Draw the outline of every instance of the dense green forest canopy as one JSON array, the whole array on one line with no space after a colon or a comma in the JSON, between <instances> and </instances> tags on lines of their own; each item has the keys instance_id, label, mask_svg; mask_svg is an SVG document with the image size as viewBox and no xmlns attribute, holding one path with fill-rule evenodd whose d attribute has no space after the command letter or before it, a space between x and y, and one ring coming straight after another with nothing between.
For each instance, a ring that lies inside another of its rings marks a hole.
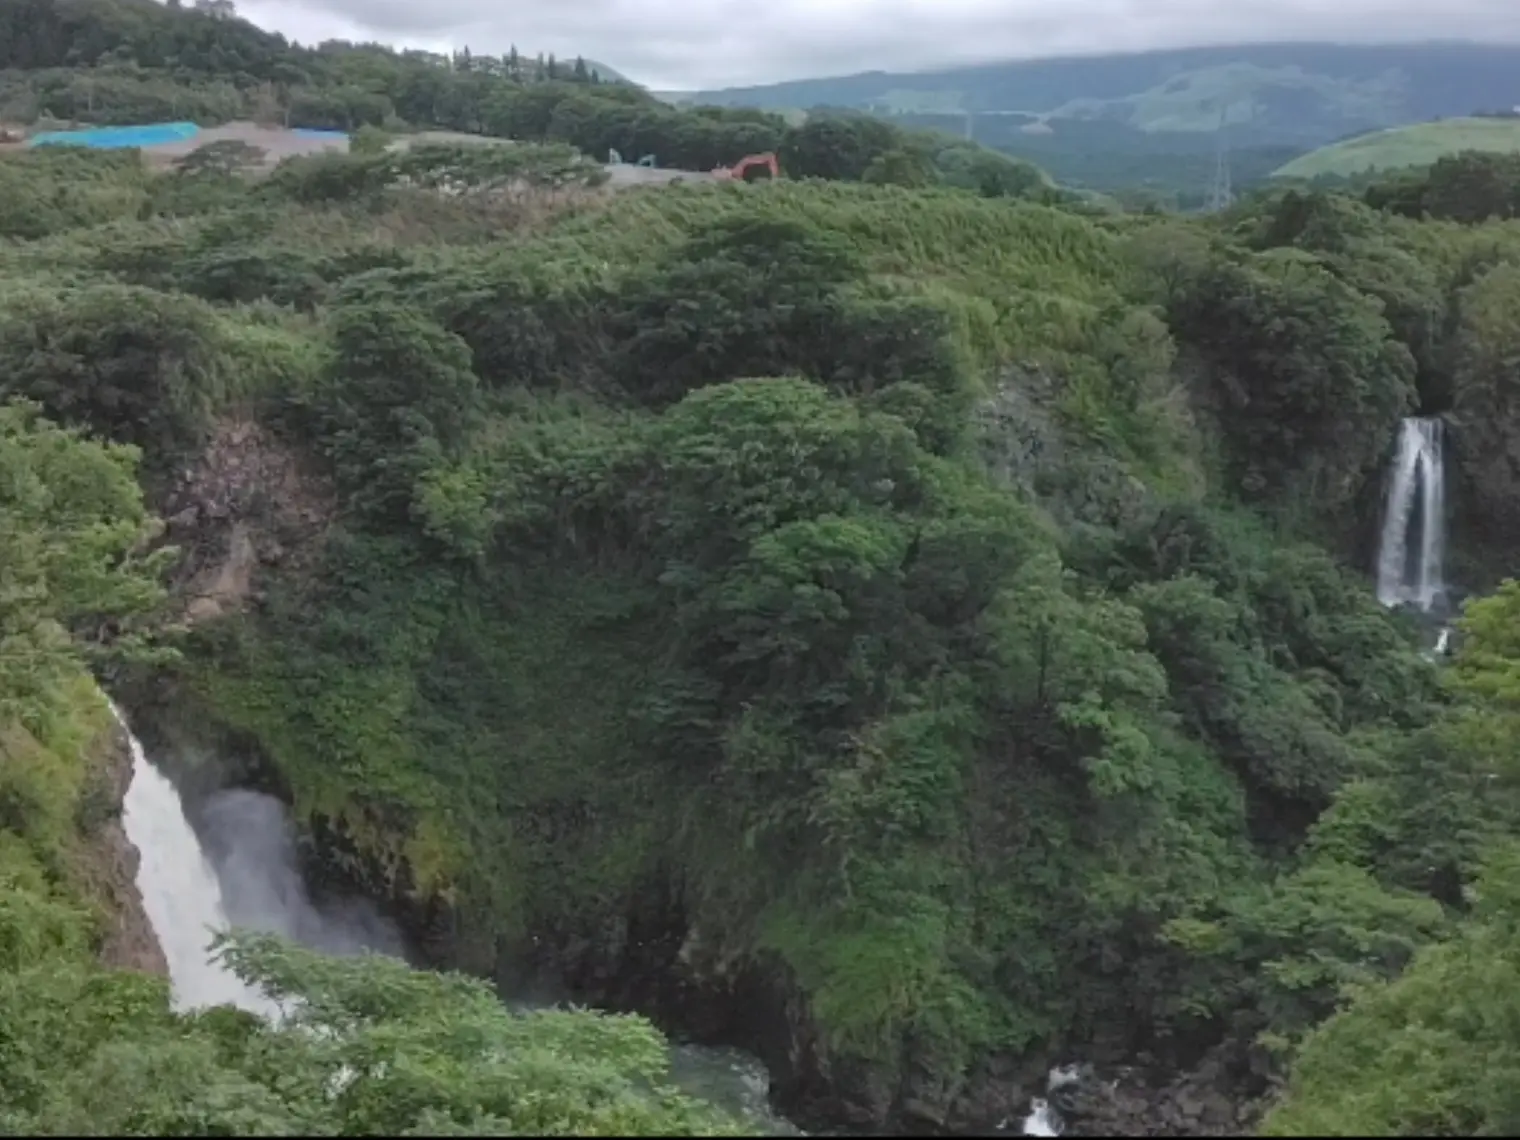
<instances>
[{"instance_id":1,"label":"dense green forest canopy","mask_svg":"<svg viewBox=\"0 0 1520 1140\"><path fill-rule=\"evenodd\" d=\"M70 858L91 822L88 751L109 715L83 670L98 660L169 686L186 720L252 745L290 791L298 821L352 845L373 890L440 904L474 940L549 962L584 996L606 999L639 929L637 965L715 995L763 993L806 1028L827 1095L877 1123L945 1112L991 1056L1232 1057L1243 1096L1288 1081L1266 1128L1278 1134L1488 1134L1512 1125L1515 1041L1501 1001L1517 943L1504 871L1515 862L1519 593L1509 584L1469 607L1454 665L1428 661L1411 618L1378 606L1358 565L1397 422L1418 409L1450 413L1458 565L1485 590L1515 565L1514 390L1520 335L1520 234L1510 168L1433 168L1419 193L1274 192L1207 219L1104 215L920 179L852 177L861 155L819 144L837 179L609 192L573 149L525 144L293 158L256 183L214 162L151 175L134 154L38 150L0 157L0 472L0 830L0 1122L29 1132L702 1132L708 1112L667 1092L648 1024L580 1014L509 1017L480 985L371 962L337 964L256 940L231 950L243 973L302 998L322 1032L168 1010L163 983L93 966L101 924ZM171 489L234 435L287 467L322 525L287 534L287 501L266 487L230 502L259 545L258 594L184 631L163 577L178 557L218 558L215 518L188 535L208 549L150 554ZM366 1076L329 1096L327 1080L345 1066Z\"/></svg>"}]
</instances>

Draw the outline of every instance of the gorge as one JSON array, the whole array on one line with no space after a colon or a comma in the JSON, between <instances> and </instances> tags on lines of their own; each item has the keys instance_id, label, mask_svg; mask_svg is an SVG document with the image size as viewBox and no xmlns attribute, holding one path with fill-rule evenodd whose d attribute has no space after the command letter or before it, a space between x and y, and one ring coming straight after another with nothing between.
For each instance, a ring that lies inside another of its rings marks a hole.
<instances>
[{"instance_id":1,"label":"gorge","mask_svg":"<svg viewBox=\"0 0 1520 1140\"><path fill-rule=\"evenodd\" d=\"M1519 484L1520 236L1505 166L1472 156L1355 192L1279 186L1205 217L1123 211L988 167L973 153L852 119L787 123L646 107L640 97L348 49L311 52L163 8L93 0L68 12L122 52L102 64L115 92L215 106L252 99L212 59L294 83L292 113L391 100L350 153L292 159L251 180L221 151L179 168L51 147L0 156L0 1130L15 1134L730 1135L783 1127L753 1114L763 1064L776 1110L807 1132L1466 1136L1507 1130L1520 985L1520 587L1512 579ZM538 139L647 130L715 165L772 131L784 170L818 177L608 192L598 162ZM429 107L520 138L511 148L426 143ZM60 98L82 81L64 56L5 80ZM221 965L202 968L206 927L232 922ZM137 754L114 722L101 683L136 732Z\"/></svg>"},{"instance_id":2,"label":"gorge","mask_svg":"<svg viewBox=\"0 0 1520 1140\"><path fill-rule=\"evenodd\" d=\"M269 1021L282 1018L281 1006L245 981L211 954L211 936L234 927L272 933L326 954L378 953L400 958L408 956L400 931L363 900L350 898L314 903L301 876L292 831L284 805L269 795L244 789L214 790L199 806L201 836L189 823L178 789L153 763L115 706L111 711L126 732L132 757L132 777L123 807L125 832L139 853L138 885L148 917L166 955L174 1005L187 1012L229 1003ZM768 1078L762 1065L741 1053L679 1045L672 1050L672 1074L676 1084L746 1120L765 1135L794 1135L797 1129L772 1114L767 1103ZM511 995L502 995L507 1004L522 1007Z\"/></svg>"}]
</instances>

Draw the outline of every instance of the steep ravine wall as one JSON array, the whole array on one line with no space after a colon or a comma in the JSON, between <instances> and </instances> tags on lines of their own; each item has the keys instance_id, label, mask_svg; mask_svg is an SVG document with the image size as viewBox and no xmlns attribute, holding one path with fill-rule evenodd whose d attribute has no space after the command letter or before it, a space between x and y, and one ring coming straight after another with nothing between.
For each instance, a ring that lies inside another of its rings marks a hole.
<instances>
[{"instance_id":1,"label":"steep ravine wall","mask_svg":"<svg viewBox=\"0 0 1520 1140\"><path fill-rule=\"evenodd\" d=\"M134 775L132 755L126 730L113 718L106 729L85 748L87 771L79 816L81 837L79 867L81 885L100 915L103 939L98 954L103 965L168 976L166 958L153 929L135 880L141 856L128 838L123 823L124 801Z\"/></svg>"},{"instance_id":2,"label":"steep ravine wall","mask_svg":"<svg viewBox=\"0 0 1520 1140\"><path fill-rule=\"evenodd\" d=\"M705 1046L737 1048L760 1059L770 1074L776 1109L809 1132L846 1128L893 1132L978 1132L1024 1112L1030 1096L1041 1086L1052 1060L1043 1056L995 1062L955 1088L910 1077L903 1081L832 1059L813 1022L807 1004L782 976L751 965L739 967L708 951L680 911L654 887L619 916L572 931L534 930L512 938L479 906L417 891L406 860L393 863L367 852L344 819L318 814L297 818L303 876L314 892L364 896L401 928L421 967L459 970L492 980L506 1000L570 1000L597 1008L646 1015L674 1039ZM281 775L250 740L219 725L216 712L185 687L169 684L139 690L131 696L135 729L183 791L192 818L198 800L229 784L256 788L291 801Z\"/></svg>"},{"instance_id":3,"label":"steep ravine wall","mask_svg":"<svg viewBox=\"0 0 1520 1140\"><path fill-rule=\"evenodd\" d=\"M293 456L271 444L268 436L250 417L234 417L219 423L201 457L161 494L158 509L170 519L163 540L182 548L176 587L188 622L203 620L246 604L252 595L257 556L250 536L258 525L266 558L272 543L310 541L326 521L325 502L308 491L321 481L300 479ZM125 799L134 776L132 751L125 726L111 716L83 753L86 775L78 814L80 833L76 873L82 891L97 910L103 929L99 956L103 965L168 976L168 966L136 882L141 856L126 834L123 818Z\"/></svg>"},{"instance_id":4,"label":"steep ravine wall","mask_svg":"<svg viewBox=\"0 0 1520 1140\"><path fill-rule=\"evenodd\" d=\"M495 980L506 997L567 997L602 1008L643 1012L673 1034L704 1044L735 1046L757 1056L770 1071L779 1108L808 1130L848 1127L911 1132L978 1131L1021 1119L1052 1065L1073 1059L1056 1055L989 1057L953 1086L912 1069L893 1077L832 1059L800 995L783 974L752 963L739 968L708 948L657 883L622 916L573 932L533 930L508 938L488 913L415 888L406 858L379 860L345 819L311 810L296 813L309 881L369 897L400 923L425 965L460 969ZM218 426L200 459L184 469L159 502L169 541L183 552L176 587L191 625L261 606L266 575L298 573L315 562L335 515L335 496L301 458L253 419L228 419ZM251 786L290 802L297 798L255 740L227 728L217 709L167 674L141 686L127 698L138 734L174 777L192 812L195 799L227 785ZM1101 1134L1143 1134L1164 1116L1169 1134L1224 1134L1238 1129L1237 1108L1214 1070L1198 1081L1136 1071L1105 1082L1081 1113Z\"/></svg>"},{"instance_id":5,"label":"steep ravine wall","mask_svg":"<svg viewBox=\"0 0 1520 1140\"><path fill-rule=\"evenodd\" d=\"M871 1074L839 1071L831 1066L806 1009L782 981L750 970L737 974L707 955L679 912L660 896L596 930L526 932L509 940L487 915L414 888L412 869L404 858L380 858L355 837L351 819L296 811L306 875L315 887L364 894L397 920L427 966L458 969L494 979L506 996L564 996L603 1008L645 1013L671 1033L703 1044L738 1047L759 1057L770 1071L781 1108L805 1122L877 1126L910 1119L932 1128L1015 1113L1028 1097L1003 1071L970 1100L965 1089L889 1088ZM334 494L302 458L252 417L232 417L218 423L204 451L162 491L157 508L168 524L163 540L182 552L174 583L184 620L192 626L260 606L266 573L298 574L315 561L336 514ZM284 776L253 740L226 727L217 709L166 674L135 688L128 697L136 730L180 789L192 816L196 800L228 784L252 787L290 802L295 798ZM366 832L385 832L385 820L366 821ZM1030 1081L1043 1079L1041 1063L1028 1065Z\"/></svg>"}]
</instances>

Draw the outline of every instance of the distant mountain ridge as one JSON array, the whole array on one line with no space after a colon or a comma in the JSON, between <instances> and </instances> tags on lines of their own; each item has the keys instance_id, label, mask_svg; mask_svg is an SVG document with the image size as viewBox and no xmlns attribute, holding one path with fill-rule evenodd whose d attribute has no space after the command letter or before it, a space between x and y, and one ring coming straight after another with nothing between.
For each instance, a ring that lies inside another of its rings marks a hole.
<instances>
[{"instance_id":1,"label":"distant mountain ridge","mask_svg":"<svg viewBox=\"0 0 1520 1140\"><path fill-rule=\"evenodd\" d=\"M820 106L869 113L903 126L950 132L1042 166L1062 183L1190 210L1267 178L1299 156L1340 140L1392 127L1510 109L1520 104L1520 46L1442 41L1392 45L1269 43L1015 61L905 73L876 72L692 93L665 93L670 102L779 110L797 117Z\"/></svg>"},{"instance_id":2,"label":"distant mountain ridge","mask_svg":"<svg viewBox=\"0 0 1520 1140\"><path fill-rule=\"evenodd\" d=\"M876 72L676 95L681 102L768 108L848 107L888 115L1022 115L1036 130L1057 129L1062 121L1104 121L1150 134L1212 132L1224 121L1234 141L1247 145L1289 145L1312 148L1359 131L1520 105L1520 46L1446 41L1396 45L1348 45L1328 43L1282 43L1195 48L1112 55L1027 60L903 73Z\"/></svg>"}]
</instances>

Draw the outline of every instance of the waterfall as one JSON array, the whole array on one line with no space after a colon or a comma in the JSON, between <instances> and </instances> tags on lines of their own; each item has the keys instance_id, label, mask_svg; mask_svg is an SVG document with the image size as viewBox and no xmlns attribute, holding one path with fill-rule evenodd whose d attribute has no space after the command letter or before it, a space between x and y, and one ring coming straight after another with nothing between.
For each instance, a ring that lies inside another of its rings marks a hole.
<instances>
[{"instance_id":1,"label":"waterfall","mask_svg":"<svg viewBox=\"0 0 1520 1140\"><path fill-rule=\"evenodd\" d=\"M372 951L405 957L400 932L363 900L342 900L319 908L312 900L299 871L293 834L284 805L268 795L241 789L222 790L208 797L197 812L209 841L203 846L171 781L148 760L142 746L113 703L112 710L128 734L134 771L124 804L123 825L140 858L137 883L148 916L168 962L175 1006L184 1010L229 1003L263 1016L279 1016L279 1006L207 955L211 933L235 926L279 935L324 953L346 955Z\"/></svg>"},{"instance_id":2,"label":"waterfall","mask_svg":"<svg viewBox=\"0 0 1520 1140\"><path fill-rule=\"evenodd\" d=\"M1031 1110L1022 1123L1022 1132L1024 1136L1039 1137L1058 1137L1061 1132L1059 1124L1048 1102L1042 1098L1034 1098L1031 1103Z\"/></svg>"},{"instance_id":3,"label":"waterfall","mask_svg":"<svg viewBox=\"0 0 1520 1140\"><path fill-rule=\"evenodd\" d=\"M1428 613L1444 596L1443 566L1445 533L1445 493L1441 419L1434 417L1413 417L1402 421L1391 478L1377 564L1377 597L1384 606L1411 604Z\"/></svg>"},{"instance_id":4,"label":"waterfall","mask_svg":"<svg viewBox=\"0 0 1520 1140\"><path fill-rule=\"evenodd\" d=\"M405 957L400 931L364 899L314 902L300 874L291 824L283 804L272 797L244 789L229 789L209 795L195 813L207 838L204 847L190 823L176 787L152 763L115 704L110 707L129 738L133 776L124 802L123 825L140 858L137 882L147 915L167 959L175 1008L182 1011L229 1003L268 1019L281 1016L280 1006L207 955L211 934L231 925L273 933L331 955L375 951ZM671 1053L674 1083L689 1094L720 1105L772 1137L802 1134L771 1110L768 1101L770 1075L760 1061L737 1050L676 1044Z\"/></svg>"},{"instance_id":5,"label":"waterfall","mask_svg":"<svg viewBox=\"0 0 1520 1140\"><path fill-rule=\"evenodd\" d=\"M1044 1097L1033 1097L1030 1103L1030 1112L1021 1120L1021 1135L1036 1137L1058 1137L1065 1131L1065 1122L1050 1101ZM1048 1097L1072 1086L1080 1084L1084 1078L1084 1067L1076 1064L1053 1068L1047 1073L1046 1092ZM1090 1069L1085 1074L1090 1075Z\"/></svg>"},{"instance_id":6,"label":"waterfall","mask_svg":"<svg viewBox=\"0 0 1520 1140\"><path fill-rule=\"evenodd\" d=\"M129 738L132 760L132 777L123 805L123 827L139 854L137 884L148 917L167 960L174 1004L180 1011L228 1003L265 1017L278 1014L278 1005L208 956L208 945L213 932L226 929L229 923L218 879L186 817L179 794L171 782L148 762L142 746L113 703L111 709Z\"/></svg>"}]
</instances>

